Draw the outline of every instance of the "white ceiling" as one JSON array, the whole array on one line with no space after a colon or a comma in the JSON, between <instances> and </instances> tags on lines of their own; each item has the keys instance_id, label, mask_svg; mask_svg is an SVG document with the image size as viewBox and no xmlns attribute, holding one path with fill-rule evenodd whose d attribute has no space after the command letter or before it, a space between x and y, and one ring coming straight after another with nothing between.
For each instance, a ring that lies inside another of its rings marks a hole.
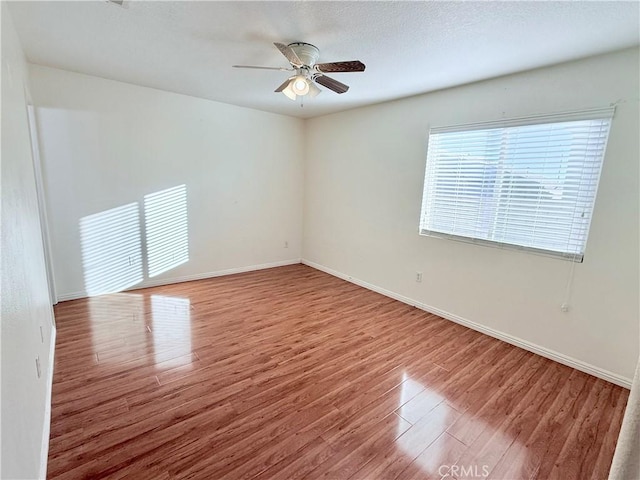
<instances>
[{"instance_id":1,"label":"white ceiling","mask_svg":"<svg viewBox=\"0 0 640 480\"><path fill-rule=\"evenodd\" d=\"M103 1L79 2L12 2L10 9L28 59L34 63L233 104L300 117L311 117L616 50L639 44L639 2L525 2L327 2L323 1L271 2L151 2L126 0L125 8ZM320 47L320 62L359 59L367 65L366 72L332 74L352 88L341 96L325 89L316 99L306 99L304 107L273 91L287 76L287 72L232 69L233 64L289 66L286 60L272 44L276 42L304 41Z\"/></svg>"}]
</instances>

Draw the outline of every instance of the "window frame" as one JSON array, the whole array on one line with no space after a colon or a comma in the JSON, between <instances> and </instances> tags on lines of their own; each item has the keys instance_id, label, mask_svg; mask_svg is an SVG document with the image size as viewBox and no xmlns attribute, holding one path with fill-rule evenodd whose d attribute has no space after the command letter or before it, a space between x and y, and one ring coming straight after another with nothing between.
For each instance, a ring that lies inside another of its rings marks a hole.
<instances>
[{"instance_id":1,"label":"window frame","mask_svg":"<svg viewBox=\"0 0 640 480\"><path fill-rule=\"evenodd\" d=\"M598 192L600 179L607 151L608 143L615 113L615 106L596 108L587 110L535 115L483 122L468 123L430 128L427 143L427 157L425 164L422 199L418 231L420 236L438 238L490 247L520 251L582 263L586 249ZM427 185L430 180L427 176L429 172L429 151L432 135L436 134L505 128L524 126L528 126L577 121L587 121L590 120L609 120L605 139L603 145L598 172L589 209L589 216L586 226L586 232L580 253L565 252L528 246L488 239L443 232L426 228L425 221L427 205Z\"/></svg>"}]
</instances>

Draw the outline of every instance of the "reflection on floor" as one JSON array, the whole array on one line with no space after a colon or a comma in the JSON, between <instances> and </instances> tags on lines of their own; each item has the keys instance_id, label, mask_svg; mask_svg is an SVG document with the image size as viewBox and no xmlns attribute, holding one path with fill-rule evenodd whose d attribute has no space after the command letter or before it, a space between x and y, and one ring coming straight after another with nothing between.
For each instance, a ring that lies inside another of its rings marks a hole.
<instances>
[{"instance_id":1,"label":"reflection on floor","mask_svg":"<svg viewBox=\"0 0 640 480\"><path fill-rule=\"evenodd\" d=\"M178 359L191 355L192 350L191 337L191 305L188 298L183 298L160 295L150 295L151 309L151 321L150 327L153 337L154 360L156 364L162 363L167 368L171 368L172 360L176 358L176 366L180 366L182 362ZM191 363L187 363L186 367L191 368Z\"/></svg>"},{"instance_id":2,"label":"reflection on floor","mask_svg":"<svg viewBox=\"0 0 640 480\"><path fill-rule=\"evenodd\" d=\"M519 479L606 479L628 392L624 389L304 266L292 266L68 302L56 306L57 339L49 468L49 478L123 478L396 479L466 478Z\"/></svg>"}]
</instances>

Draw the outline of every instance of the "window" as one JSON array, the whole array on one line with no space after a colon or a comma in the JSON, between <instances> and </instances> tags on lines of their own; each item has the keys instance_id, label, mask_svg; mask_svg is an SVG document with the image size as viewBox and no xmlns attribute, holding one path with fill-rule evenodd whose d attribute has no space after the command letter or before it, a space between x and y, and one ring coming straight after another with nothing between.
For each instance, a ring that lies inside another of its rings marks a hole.
<instances>
[{"instance_id":1,"label":"window","mask_svg":"<svg viewBox=\"0 0 640 480\"><path fill-rule=\"evenodd\" d=\"M421 234L531 250L581 261L583 257L599 178L614 109L601 109L569 114L544 116L454 127L432 128L430 132L420 227Z\"/></svg>"}]
</instances>

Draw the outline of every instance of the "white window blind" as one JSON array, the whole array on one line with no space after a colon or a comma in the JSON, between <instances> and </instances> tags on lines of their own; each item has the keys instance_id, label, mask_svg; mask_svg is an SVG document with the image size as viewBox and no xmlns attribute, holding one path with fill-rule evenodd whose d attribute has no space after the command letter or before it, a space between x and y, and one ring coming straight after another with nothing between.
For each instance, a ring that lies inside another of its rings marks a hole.
<instances>
[{"instance_id":1,"label":"white window blind","mask_svg":"<svg viewBox=\"0 0 640 480\"><path fill-rule=\"evenodd\" d=\"M420 233L532 250L582 261L603 159L614 108L564 114L522 118L505 121L437 128L430 130L424 188Z\"/></svg>"}]
</instances>

